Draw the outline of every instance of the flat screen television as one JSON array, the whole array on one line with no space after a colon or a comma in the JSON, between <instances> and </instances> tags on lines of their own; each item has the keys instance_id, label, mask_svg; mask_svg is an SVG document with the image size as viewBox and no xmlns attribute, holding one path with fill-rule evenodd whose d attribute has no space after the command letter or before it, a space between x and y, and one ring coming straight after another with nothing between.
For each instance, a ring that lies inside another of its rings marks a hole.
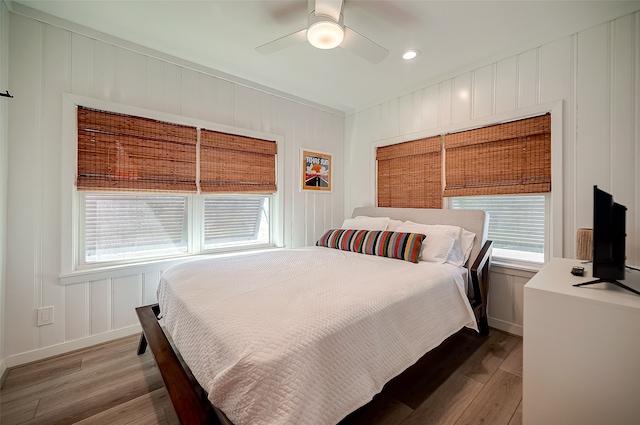
<instances>
[{"instance_id":1,"label":"flat screen television","mask_svg":"<svg viewBox=\"0 0 640 425\"><path fill-rule=\"evenodd\" d=\"M610 283L640 295L639 292L619 282L625 279L625 267L626 212L627 208L615 202L612 195L594 186L593 197L593 262L592 275L597 280L574 285L581 286L605 282Z\"/></svg>"}]
</instances>

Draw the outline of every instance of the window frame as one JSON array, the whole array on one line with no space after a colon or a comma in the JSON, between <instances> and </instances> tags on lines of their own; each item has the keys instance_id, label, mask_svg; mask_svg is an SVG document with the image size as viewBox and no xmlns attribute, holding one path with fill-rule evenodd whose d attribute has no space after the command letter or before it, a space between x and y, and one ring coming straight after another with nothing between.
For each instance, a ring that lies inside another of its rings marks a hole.
<instances>
[{"instance_id":1,"label":"window frame","mask_svg":"<svg viewBox=\"0 0 640 425\"><path fill-rule=\"evenodd\" d=\"M546 193L545 212L545 263L554 257L563 257L563 251L563 148L563 100L558 100L533 106L451 124L413 133L381 140L371 143L369 152L370 164L370 181L372 182L369 197L370 205L377 205L377 171L376 151L378 147L451 133L475 129L482 127L539 116L547 113L551 113L551 192ZM525 262L498 258L494 258L493 263L504 267L532 271L540 270L543 264ZM442 208L451 208L450 200L443 197L443 203ZM443 156L443 165L446 158L446 150ZM442 169L444 186L444 165Z\"/></svg>"},{"instance_id":2,"label":"window frame","mask_svg":"<svg viewBox=\"0 0 640 425\"><path fill-rule=\"evenodd\" d=\"M277 135L183 116L66 93L62 97L62 111L61 208L60 212L61 222L61 245L60 250L61 271L60 278L70 283L88 272L99 272L116 268L128 268L150 264L164 263L168 264L197 255L239 251L234 249L219 251L201 250L203 236L192 227L197 221L204 223L204 200L198 198L214 194L183 194L189 198L187 202L190 207L188 229L191 239L189 243L189 253L179 256L118 262L82 264L80 256L85 253L79 250L80 224L81 193L77 189L75 184L77 165L77 138L76 107L80 105L85 107L184 125L194 126L211 130L255 138L276 141L280 154L276 154L276 179L278 190L270 196L270 247L282 247L284 243L283 200L284 154L284 137ZM243 249L248 250L268 247L263 245Z\"/></svg>"}]
</instances>

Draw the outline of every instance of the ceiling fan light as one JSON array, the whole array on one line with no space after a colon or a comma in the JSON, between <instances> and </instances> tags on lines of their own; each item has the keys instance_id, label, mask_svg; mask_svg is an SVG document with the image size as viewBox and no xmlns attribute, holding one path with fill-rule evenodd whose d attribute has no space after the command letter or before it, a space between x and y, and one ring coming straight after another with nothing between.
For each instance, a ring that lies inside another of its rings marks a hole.
<instances>
[{"instance_id":1,"label":"ceiling fan light","mask_svg":"<svg viewBox=\"0 0 640 425\"><path fill-rule=\"evenodd\" d=\"M332 49L339 46L342 42L344 38L344 29L338 23L328 20L321 20L315 22L310 25L307 31L307 38L310 44L319 49Z\"/></svg>"}]
</instances>

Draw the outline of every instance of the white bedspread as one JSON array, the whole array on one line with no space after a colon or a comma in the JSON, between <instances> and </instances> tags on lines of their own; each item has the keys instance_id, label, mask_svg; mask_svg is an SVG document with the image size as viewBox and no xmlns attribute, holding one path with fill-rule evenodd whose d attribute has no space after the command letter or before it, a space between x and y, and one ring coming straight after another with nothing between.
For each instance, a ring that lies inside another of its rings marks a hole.
<instances>
[{"instance_id":1,"label":"white bedspread","mask_svg":"<svg viewBox=\"0 0 640 425\"><path fill-rule=\"evenodd\" d=\"M459 268L447 264L417 263L319 247L305 248L190 262L173 267L163 274L158 291L159 302L166 326L182 356L214 405L221 409L235 425L285 424L332 425L372 399L389 380L400 373L445 339L465 326L477 329L474 315L465 295L465 285Z\"/></svg>"}]
</instances>

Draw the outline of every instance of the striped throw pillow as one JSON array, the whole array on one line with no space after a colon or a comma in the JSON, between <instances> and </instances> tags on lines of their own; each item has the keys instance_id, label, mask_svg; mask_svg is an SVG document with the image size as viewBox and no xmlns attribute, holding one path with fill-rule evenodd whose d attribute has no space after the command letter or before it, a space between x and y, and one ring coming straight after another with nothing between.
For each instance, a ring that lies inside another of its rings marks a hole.
<instances>
[{"instance_id":1,"label":"striped throw pillow","mask_svg":"<svg viewBox=\"0 0 640 425\"><path fill-rule=\"evenodd\" d=\"M416 263L419 261L422 245L425 235L416 233L411 233L387 231L377 231L346 229L334 229L328 231L317 241L316 245L326 247L360 253L404 260Z\"/></svg>"}]
</instances>

